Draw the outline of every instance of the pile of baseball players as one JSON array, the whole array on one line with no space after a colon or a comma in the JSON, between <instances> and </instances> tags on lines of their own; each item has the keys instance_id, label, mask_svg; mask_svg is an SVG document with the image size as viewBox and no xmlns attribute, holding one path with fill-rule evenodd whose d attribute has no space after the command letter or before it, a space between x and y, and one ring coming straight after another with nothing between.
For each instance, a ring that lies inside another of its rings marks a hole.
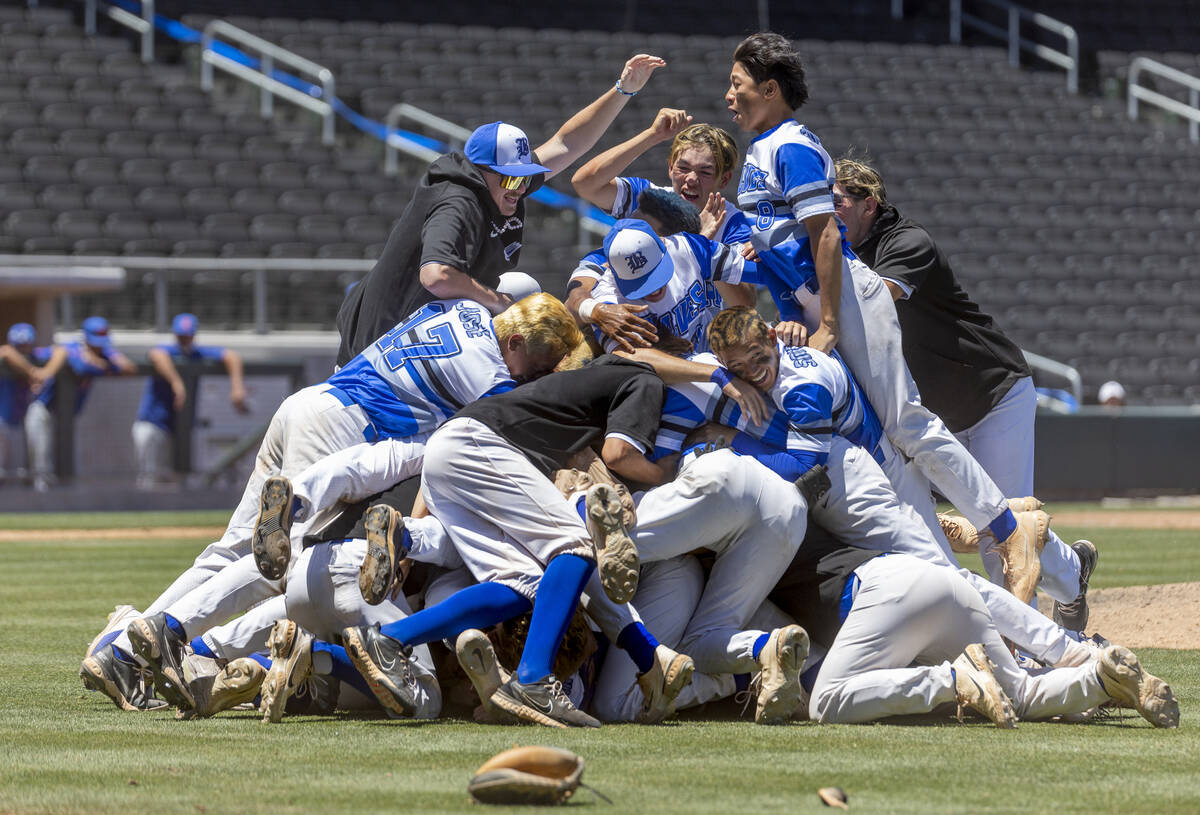
<instances>
[{"instance_id":1,"label":"pile of baseball players","mask_svg":"<svg viewBox=\"0 0 1200 815\"><path fill-rule=\"evenodd\" d=\"M729 696L755 702L755 722L866 722L897 715L971 710L1004 728L1022 719L1086 720L1108 706L1130 707L1160 728L1178 725L1178 705L1167 683L1145 671L1130 650L1084 634L1095 546L1060 541L1032 492L1032 384L1019 352L963 293L927 233L888 205L879 173L858 160L836 163L794 115L808 97L802 65L789 40L756 33L737 46L725 98L738 126L756 135L743 162L735 209L720 196L737 160L729 134L672 110L661 110L648 130L592 159L575 174L576 189L619 218L598 249L580 262L563 304L517 272L527 194L585 153L664 61L643 54L628 60L615 84L537 148L512 124L477 128L463 150L433 161L369 276L349 293L337 319L343 343L334 375L285 399L269 426L249 482L224 534L144 611L118 607L82 662L83 681L129 711L175 705L181 717L203 717L251 703L272 723L292 713L380 707L396 718L434 718L447 706L473 705L478 721L597 727L603 721L653 722ZM670 187L618 175L639 153L671 138ZM759 286L771 294L782 321L770 326L753 307ZM987 578L959 567L958 551L979 551ZM1038 587L1056 601L1053 620L1030 604ZM938 516L934 490L962 514Z\"/></svg>"}]
</instances>

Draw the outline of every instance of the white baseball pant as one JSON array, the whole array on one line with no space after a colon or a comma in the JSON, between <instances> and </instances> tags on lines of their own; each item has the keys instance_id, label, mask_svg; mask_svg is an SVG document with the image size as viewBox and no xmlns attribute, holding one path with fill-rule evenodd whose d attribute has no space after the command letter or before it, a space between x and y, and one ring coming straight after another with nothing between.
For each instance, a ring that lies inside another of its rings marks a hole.
<instances>
[{"instance_id":1,"label":"white baseball pant","mask_svg":"<svg viewBox=\"0 0 1200 815\"><path fill-rule=\"evenodd\" d=\"M168 469L167 463L172 437L167 431L151 422L145 421L135 421L131 429L136 477L139 486L148 485L160 479Z\"/></svg>"},{"instance_id":2,"label":"white baseball pant","mask_svg":"<svg viewBox=\"0 0 1200 815\"><path fill-rule=\"evenodd\" d=\"M885 433L903 454L912 460L947 499L978 528L984 528L1007 509L1005 495L938 417L921 404L918 390L903 357L900 327L891 295L881 278L860 260L843 259L842 290L840 300L838 350L881 420ZM794 292L809 332L815 331L820 320L820 295L802 287Z\"/></svg>"},{"instance_id":3,"label":"white baseball pant","mask_svg":"<svg viewBox=\"0 0 1200 815\"><path fill-rule=\"evenodd\" d=\"M584 521L553 484L521 452L481 422L468 418L454 418L442 425L428 440L421 492L429 509L442 523L464 563L479 582L495 582L508 586L533 602L545 565L558 554L573 554L593 560L595 555Z\"/></svg>"},{"instance_id":4,"label":"white baseball pant","mask_svg":"<svg viewBox=\"0 0 1200 815\"><path fill-rule=\"evenodd\" d=\"M23 426L19 424L13 425L0 421L0 479L11 477L18 477L26 473L26 455L25 434Z\"/></svg>"},{"instance_id":5,"label":"white baseball pant","mask_svg":"<svg viewBox=\"0 0 1200 815\"><path fill-rule=\"evenodd\" d=\"M299 504L295 518L303 521L339 503L353 503L390 488L399 483L420 473L429 434L420 434L400 439L384 439L377 442L357 444L319 459L290 479L294 497Z\"/></svg>"},{"instance_id":6,"label":"white baseball pant","mask_svg":"<svg viewBox=\"0 0 1200 815\"><path fill-rule=\"evenodd\" d=\"M959 567L943 536L937 541L911 507L902 505L880 467L866 451L836 435L832 441L828 464L831 487L824 497L812 507L813 517L840 540L848 544L876 551L903 553L958 572L981 594L1000 633L1040 660L1052 664L1083 647L1068 637L1063 629L988 580Z\"/></svg>"},{"instance_id":7,"label":"white baseball pant","mask_svg":"<svg viewBox=\"0 0 1200 815\"><path fill-rule=\"evenodd\" d=\"M872 559L854 570L860 582L850 610L818 673L809 704L811 719L824 723L854 723L871 721L888 716L928 712L940 704L957 702L951 663L971 643L982 643L994 665L998 682L1010 698L1020 719L1036 719L1081 712L1108 700L1100 684L1093 661L1079 667L1047 670L1032 674L1020 669L1002 640L978 592L956 573L901 553ZM923 667L909 667L915 661Z\"/></svg>"},{"instance_id":8,"label":"white baseball pant","mask_svg":"<svg viewBox=\"0 0 1200 815\"><path fill-rule=\"evenodd\" d=\"M201 637L206 646L219 658L227 661L259 652L267 652L270 631L276 621L288 617L284 595L276 594L229 621L206 631Z\"/></svg>"},{"instance_id":9,"label":"white baseball pant","mask_svg":"<svg viewBox=\"0 0 1200 815\"><path fill-rule=\"evenodd\" d=\"M412 611L404 597L389 598L374 607L362 599L358 584L358 570L366 555L367 543L361 538L314 546L304 550L296 562L285 593L287 617L322 640L337 641L345 627L390 623L411 616ZM418 706L414 718L435 719L440 713L442 698L431 654L427 645L414 647L412 655L419 689ZM328 675L332 665L319 665L321 654L314 654L314 671Z\"/></svg>"},{"instance_id":10,"label":"white baseball pant","mask_svg":"<svg viewBox=\"0 0 1200 815\"><path fill-rule=\"evenodd\" d=\"M54 416L42 402L34 401L28 406L24 421L24 426L31 473L35 479L50 479L54 474Z\"/></svg>"}]
</instances>

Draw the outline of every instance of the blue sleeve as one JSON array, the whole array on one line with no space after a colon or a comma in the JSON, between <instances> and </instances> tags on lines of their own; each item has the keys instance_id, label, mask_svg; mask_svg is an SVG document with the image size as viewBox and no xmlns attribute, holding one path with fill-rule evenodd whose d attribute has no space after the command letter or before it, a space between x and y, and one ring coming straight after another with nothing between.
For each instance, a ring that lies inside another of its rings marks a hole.
<instances>
[{"instance_id":1,"label":"blue sleeve","mask_svg":"<svg viewBox=\"0 0 1200 815\"><path fill-rule=\"evenodd\" d=\"M628 185L629 191L629 197L623 210L619 213L613 212L614 217L627 217L638 208L640 194L651 186L651 182L647 179L635 177L621 177L617 181L623 181Z\"/></svg>"},{"instance_id":2,"label":"blue sleeve","mask_svg":"<svg viewBox=\"0 0 1200 815\"><path fill-rule=\"evenodd\" d=\"M225 351L224 347L210 346L195 346L195 350L197 358L205 360L216 361L222 361Z\"/></svg>"},{"instance_id":3,"label":"blue sleeve","mask_svg":"<svg viewBox=\"0 0 1200 815\"><path fill-rule=\"evenodd\" d=\"M740 454L750 456L785 479L793 482L815 465L825 463L828 457L826 453L819 453L811 451L781 451L777 448L766 446L761 442L743 433L738 433L733 440L733 449Z\"/></svg>"},{"instance_id":4,"label":"blue sleeve","mask_svg":"<svg viewBox=\"0 0 1200 815\"><path fill-rule=\"evenodd\" d=\"M824 161L819 153L812 147L797 143L788 143L779 147L775 155L776 171L784 198L792 208L809 205L812 198L830 198L829 184Z\"/></svg>"},{"instance_id":5,"label":"blue sleeve","mask_svg":"<svg viewBox=\"0 0 1200 815\"><path fill-rule=\"evenodd\" d=\"M751 231L750 222L744 213L738 212L727 215L727 216L720 242L729 245L736 245L751 241Z\"/></svg>"},{"instance_id":6,"label":"blue sleeve","mask_svg":"<svg viewBox=\"0 0 1200 815\"><path fill-rule=\"evenodd\" d=\"M740 282L756 285L760 285L760 265L758 262L743 260L743 269Z\"/></svg>"},{"instance_id":7,"label":"blue sleeve","mask_svg":"<svg viewBox=\"0 0 1200 815\"><path fill-rule=\"evenodd\" d=\"M816 429L830 430L832 423L832 394L827 388L815 383L805 383L789 388L783 400L783 408L792 422L799 427L809 431Z\"/></svg>"},{"instance_id":8,"label":"blue sleeve","mask_svg":"<svg viewBox=\"0 0 1200 815\"><path fill-rule=\"evenodd\" d=\"M715 249L720 248L720 245L703 236L691 233L680 233L679 237L683 238L687 243L699 265L703 279L708 280L713 279L712 262Z\"/></svg>"},{"instance_id":9,"label":"blue sleeve","mask_svg":"<svg viewBox=\"0 0 1200 815\"><path fill-rule=\"evenodd\" d=\"M508 392L512 390L517 386L514 380L506 380L492 387L490 390L480 396L480 398L484 398Z\"/></svg>"}]
</instances>

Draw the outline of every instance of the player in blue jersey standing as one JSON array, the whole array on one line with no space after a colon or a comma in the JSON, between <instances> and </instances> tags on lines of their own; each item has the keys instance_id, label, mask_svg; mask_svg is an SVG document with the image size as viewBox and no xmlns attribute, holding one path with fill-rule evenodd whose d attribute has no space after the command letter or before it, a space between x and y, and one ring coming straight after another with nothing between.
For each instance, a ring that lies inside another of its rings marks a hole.
<instances>
[{"instance_id":1,"label":"player in blue jersey standing","mask_svg":"<svg viewBox=\"0 0 1200 815\"><path fill-rule=\"evenodd\" d=\"M1015 565L1005 584L1023 581L1016 564L1036 564L1048 529L1040 510L1012 512L1004 494L940 420L921 405L918 389L904 361L899 323L894 305L884 282L852 253L836 217L832 193L835 176L834 162L815 135L795 119L795 111L807 101L808 92L801 58L789 40L778 34L766 32L750 35L735 48L726 101L739 127L756 135L746 155L738 191L738 206L753 219L751 241L760 262L760 282L767 286L784 320L780 331L787 340L828 352L836 346L877 413L888 437L977 528L991 530L1004 561Z\"/></svg>"},{"instance_id":2,"label":"player in blue jersey standing","mask_svg":"<svg viewBox=\"0 0 1200 815\"><path fill-rule=\"evenodd\" d=\"M229 379L229 399L234 408L243 414L247 409L241 356L235 351L221 347L197 345L194 340L198 324L196 315L181 312L172 321L172 332L178 342L156 346L147 355L156 373L147 380L132 431L137 477L136 484L139 489L151 489L158 483L164 473L167 448L175 431L178 411L184 407L188 394L176 363L222 362Z\"/></svg>"}]
</instances>

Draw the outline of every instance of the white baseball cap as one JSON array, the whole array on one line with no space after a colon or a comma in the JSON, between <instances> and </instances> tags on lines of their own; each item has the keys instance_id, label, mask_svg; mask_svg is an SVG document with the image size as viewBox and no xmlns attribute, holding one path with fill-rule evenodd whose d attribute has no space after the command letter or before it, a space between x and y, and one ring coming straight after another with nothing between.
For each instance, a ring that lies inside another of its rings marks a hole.
<instances>
[{"instance_id":1,"label":"white baseball cap","mask_svg":"<svg viewBox=\"0 0 1200 815\"><path fill-rule=\"evenodd\" d=\"M501 175L517 177L529 176L541 173L550 172L549 168L532 162L532 150L527 136L522 130L512 125L501 122L493 122L476 128L466 143L464 153L473 164L482 165Z\"/></svg>"},{"instance_id":2,"label":"white baseball cap","mask_svg":"<svg viewBox=\"0 0 1200 815\"><path fill-rule=\"evenodd\" d=\"M645 221L634 219L621 219L616 222L604 239L603 245L607 259L621 294L629 300L639 299L665 286L673 276L674 271L673 262L663 241Z\"/></svg>"},{"instance_id":3,"label":"white baseball cap","mask_svg":"<svg viewBox=\"0 0 1200 815\"><path fill-rule=\"evenodd\" d=\"M1126 397L1126 392L1123 386L1118 382L1114 380L1110 380L1101 385L1098 394L1098 401L1103 404L1109 400L1115 398L1123 401Z\"/></svg>"},{"instance_id":4,"label":"white baseball cap","mask_svg":"<svg viewBox=\"0 0 1200 815\"><path fill-rule=\"evenodd\" d=\"M518 301L528 296L541 292L542 288L536 279L526 273L517 271L501 273L497 287L497 291L512 297L513 301Z\"/></svg>"}]
</instances>

